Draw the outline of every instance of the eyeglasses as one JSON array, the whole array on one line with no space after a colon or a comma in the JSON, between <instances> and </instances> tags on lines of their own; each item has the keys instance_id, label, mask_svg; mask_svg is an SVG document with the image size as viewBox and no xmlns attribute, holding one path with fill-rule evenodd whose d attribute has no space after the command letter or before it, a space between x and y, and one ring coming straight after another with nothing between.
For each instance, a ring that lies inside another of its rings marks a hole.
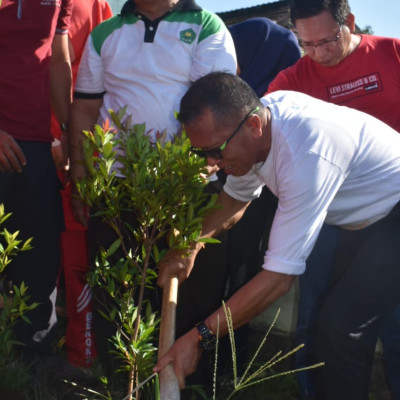
<instances>
[{"instance_id":1,"label":"eyeglasses","mask_svg":"<svg viewBox=\"0 0 400 400\"><path fill-rule=\"evenodd\" d=\"M237 127L227 140L220 146L212 149L206 150L200 148L190 147L190 151L199 156L203 158L207 158L209 157L213 159L217 159L219 160L223 158L222 152L233 138L240 130L248 118L254 113L259 110L258 106L249 112L246 115L241 121Z\"/></svg>"},{"instance_id":2,"label":"eyeglasses","mask_svg":"<svg viewBox=\"0 0 400 400\"><path fill-rule=\"evenodd\" d=\"M340 25L334 39L321 41L317 44L307 43L309 42L304 42L300 39L299 42L300 46L304 48L304 50L308 51L311 50L315 50L319 47L325 47L333 44L338 42L340 36L340 32L342 28L342 25Z\"/></svg>"}]
</instances>

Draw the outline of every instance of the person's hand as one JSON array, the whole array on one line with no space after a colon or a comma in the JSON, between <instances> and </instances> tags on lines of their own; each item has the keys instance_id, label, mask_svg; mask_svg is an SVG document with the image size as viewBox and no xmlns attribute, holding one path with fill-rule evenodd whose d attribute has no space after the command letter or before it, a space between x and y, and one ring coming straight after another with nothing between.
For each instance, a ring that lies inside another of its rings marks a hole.
<instances>
[{"instance_id":1,"label":"person's hand","mask_svg":"<svg viewBox=\"0 0 400 400\"><path fill-rule=\"evenodd\" d=\"M199 344L198 333L197 329L194 328L177 340L168 352L162 357L158 361L153 370L154 372L158 373L166 366L171 363L173 363L174 368L181 390L185 388L185 377L195 372L203 350L201 348Z\"/></svg>"},{"instance_id":2,"label":"person's hand","mask_svg":"<svg viewBox=\"0 0 400 400\"><path fill-rule=\"evenodd\" d=\"M68 163L68 145L67 136L66 132L62 132L60 140L54 139L52 146L52 156L56 166L57 170L68 171L69 168Z\"/></svg>"},{"instance_id":3,"label":"person's hand","mask_svg":"<svg viewBox=\"0 0 400 400\"><path fill-rule=\"evenodd\" d=\"M72 189L70 200L70 202L73 214L75 220L82 225L87 228L88 227L89 215L89 208L78 196L76 191Z\"/></svg>"},{"instance_id":4,"label":"person's hand","mask_svg":"<svg viewBox=\"0 0 400 400\"><path fill-rule=\"evenodd\" d=\"M207 179L214 174L215 174L218 172L219 168L217 165L212 166L208 165L203 168L206 171L200 174L200 176L204 179L206 180Z\"/></svg>"},{"instance_id":5,"label":"person's hand","mask_svg":"<svg viewBox=\"0 0 400 400\"><path fill-rule=\"evenodd\" d=\"M158 279L157 282L159 286L163 288L167 281L170 276L178 276L179 285L188 278L193 267L195 258L197 253L195 248L191 250L169 250L166 254L162 259L159 265Z\"/></svg>"},{"instance_id":6,"label":"person's hand","mask_svg":"<svg viewBox=\"0 0 400 400\"><path fill-rule=\"evenodd\" d=\"M86 170L83 166L79 165L71 165L69 171L70 183L72 186L70 201L72 212L74 217L76 221L85 227L88 227L89 213L89 209L87 205L81 200L78 194L77 185L76 187L77 182L86 176Z\"/></svg>"},{"instance_id":7,"label":"person's hand","mask_svg":"<svg viewBox=\"0 0 400 400\"><path fill-rule=\"evenodd\" d=\"M62 147L61 142L57 139L55 139L52 144L51 153L52 151L52 157L54 161L57 170L63 170L64 168L64 164Z\"/></svg>"},{"instance_id":8,"label":"person's hand","mask_svg":"<svg viewBox=\"0 0 400 400\"><path fill-rule=\"evenodd\" d=\"M0 129L0 172L22 172L22 167L26 165L26 159L24 154L22 150L13 137L6 132Z\"/></svg>"}]
</instances>

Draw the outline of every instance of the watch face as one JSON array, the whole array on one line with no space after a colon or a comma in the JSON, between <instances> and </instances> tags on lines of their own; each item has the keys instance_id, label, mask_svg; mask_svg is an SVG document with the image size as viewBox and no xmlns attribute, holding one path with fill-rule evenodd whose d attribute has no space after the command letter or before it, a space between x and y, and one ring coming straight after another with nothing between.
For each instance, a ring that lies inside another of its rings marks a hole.
<instances>
[{"instance_id":1,"label":"watch face","mask_svg":"<svg viewBox=\"0 0 400 400\"><path fill-rule=\"evenodd\" d=\"M211 351L209 350L214 350L216 346L216 337L212 334L210 332L210 337L206 338L203 338L200 343L201 347L205 350Z\"/></svg>"},{"instance_id":2,"label":"watch face","mask_svg":"<svg viewBox=\"0 0 400 400\"><path fill-rule=\"evenodd\" d=\"M200 323L196 326L198 330L200 335L199 334L200 346L205 350L211 350L215 349L216 345L216 337L207 327L202 321L201 323Z\"/></svg>"}]
</instances>

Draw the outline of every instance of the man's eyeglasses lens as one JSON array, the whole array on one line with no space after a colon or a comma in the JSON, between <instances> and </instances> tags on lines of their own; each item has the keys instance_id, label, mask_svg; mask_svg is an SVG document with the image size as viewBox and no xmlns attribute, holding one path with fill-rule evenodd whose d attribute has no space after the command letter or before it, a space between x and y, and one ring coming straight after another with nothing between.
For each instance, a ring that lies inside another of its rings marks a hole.
<instances>
[{"instance_id":1,"label":"man's eyeglasses lens","mask_svg":"<svg viewBox=\"0 0 400 400\"><path fill-rule=\"evenodd\" d=\"M304 42L301 40L299 40L299 42L300 46L304 48L306 50L314 50L318 48L319 47L325 47L337 43L340 37L340 32L342 28L342 26L341 24L336 34L334 39L328 40L323 41L317 44L307 43L309 42Z\"/></svg>"}]
</instances>

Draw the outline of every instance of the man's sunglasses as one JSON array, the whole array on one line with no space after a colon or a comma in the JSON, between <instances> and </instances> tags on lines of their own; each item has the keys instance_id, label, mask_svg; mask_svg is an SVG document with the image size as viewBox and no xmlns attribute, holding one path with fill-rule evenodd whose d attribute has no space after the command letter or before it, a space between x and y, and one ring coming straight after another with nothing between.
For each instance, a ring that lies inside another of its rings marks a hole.
<instances>
[{"instance_id":1,"label":"man's sunglasses","mask_svg":"<svg viewBox=\"0 0 400 400\"><path fill-rule=\"evenodd\" d=\"M212 149L206 150L199 148L190 147L190 151L199 156L203 158L210 158L214 159L219 160L223 158L222 152L237 133L239 132L243 125L249 117L249 116L259 110L258 106L249 112L246 115L241 121L237 127L227 140L220 146Z\"/></svg>"}]
</instances>

